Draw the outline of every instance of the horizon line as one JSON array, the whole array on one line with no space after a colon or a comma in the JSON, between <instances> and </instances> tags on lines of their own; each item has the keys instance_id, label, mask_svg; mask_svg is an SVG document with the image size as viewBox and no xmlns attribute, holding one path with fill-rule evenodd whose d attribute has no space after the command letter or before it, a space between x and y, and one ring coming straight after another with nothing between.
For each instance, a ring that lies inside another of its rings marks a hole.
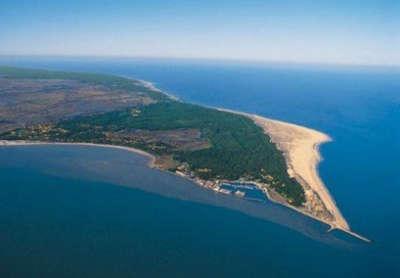
<instances>
[{"instance_id":1,"label":"horizon line","mask_svg":"<svg viewBox=\"0 0 400 278\"><path fill-rule=\"evenodd\" d=\"M0 58L29 58L27 57L36 58L78 58L101 59L133 59L156 60L172 60L193 61L216 62L245 63L265 64L284 65L292 65L296 66L307 65L313 66L352 67L382 68L389 68L400 69L400 64L395 64L361 63L322 61L305 61L283 60L264 59L242 58L214 57L201 57L173 56L165 56L135 55L113 54L103 54L105 55L97 54L0 54Z\"/></svg>"}]
</instances>

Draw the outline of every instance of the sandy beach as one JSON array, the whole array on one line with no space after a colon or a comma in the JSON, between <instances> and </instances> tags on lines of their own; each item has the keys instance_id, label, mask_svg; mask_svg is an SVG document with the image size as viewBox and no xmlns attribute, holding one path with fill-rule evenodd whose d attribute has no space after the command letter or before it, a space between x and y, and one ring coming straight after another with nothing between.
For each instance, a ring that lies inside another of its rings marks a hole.
<instances>
[{"instance_id":1,"label":"sandy beach","mask_svg":"<svg viewBox=\"0 0 400 278\"><path fill-rule=\"evenodd\" d=\"M349 225L342 215L333 198L319 176L317 169L318 165L322 158L319 152L319 146L324 143L331 141L331 138L326 134L304 127L284 122L269 119L252 114L251 118L269 135L271 139L284 154L288 167L288 172L290 176L296 178L305 190L306 198L308 203L305 208L316 215L317 217L327 221L334 228L339 228L345 230L350 230ZM332 218L323 215L323 207L318 206L323 205L330 214ZM314 198L319 198L322 204L318 204L318 201Z\"/></svg>"},{"instance_id":2,"label":"sandy beach","mask_svg":"<svg viewBox=\"0 0 400 278\"><path fill-rule=\"evenodd\" d=\"M320 145L332 140L329 136L321 132L308 128L302 126L254 115L243 113L243 114L253 119L256 124L263 128L265 132L283 153L288 167L288 174L296 179L303 187L305 191L306 201L305 207L300 209L293 208L329 225L331 229L339 229L365 242L370 242L370 240L352 231L349 225L341 213L329 191L321 179L318 172L318 165L322 159L319 150Z\"/></svg>"}]
</instances>

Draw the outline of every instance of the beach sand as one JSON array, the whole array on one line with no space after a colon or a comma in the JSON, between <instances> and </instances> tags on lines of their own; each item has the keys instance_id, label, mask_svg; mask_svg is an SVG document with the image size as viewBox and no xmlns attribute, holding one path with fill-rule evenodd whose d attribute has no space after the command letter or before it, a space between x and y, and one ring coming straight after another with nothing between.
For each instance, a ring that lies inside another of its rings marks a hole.
<instances>
[{"instance_id":1,"label":"beach sand","mask_svg":"<svg viewBox=\"0 0 400 278\"><path fill-rule=\"evenodd\" d=\"M269 135L271 139L284 154L288 168L288 174L293 177L302 185L305 190L307 202L312 202L313 193L317 195L332 217L332 219L321 219L328 222L332 228L337 228L345 230L350 230L349 225L342 215L333 198L324 184L318 174L317 168L321 158L319 151L319 146L324 143L332 140L328 135L312 129L284 122L269 119L252 114L251 118Z\"/></svg>"},{"instance_id":2,"label":"beach sand","mask_svg":"<svg viewBox=\"0 0 400 278\"><path fill-rule=\"evenodd\" d=\"M322 158L319 151L319 146L332 140L329 136L321 132L301 126L250 114L242 113L254 120L254 122L264 129L265 132L283 153L287 162L288 174L296 179L304 188L306 197L306 205L304 209L293 208L327 224L331 227L330 230L335 229L341 230L365 242L371 242L369 239L352 231L349 225L341 213L329 191L319 176L318 169L318 165ZM319 202L322 202L325 209L331 216L326 218L326 214L319 214Z\"/></svg>"}]
</instances>

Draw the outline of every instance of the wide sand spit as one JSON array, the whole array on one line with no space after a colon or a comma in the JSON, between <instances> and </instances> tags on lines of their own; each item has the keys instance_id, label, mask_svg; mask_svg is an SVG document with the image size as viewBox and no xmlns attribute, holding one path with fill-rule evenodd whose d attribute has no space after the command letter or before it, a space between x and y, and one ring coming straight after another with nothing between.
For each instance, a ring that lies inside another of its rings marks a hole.
<instances>
[{"instance_id":1,"label":"wide sand spit","mask_svg":"<svg viewBox=\"0 0 400 278\"><path fill-rule=\"evenodd\" d=\"M284 155L287 165L288 174L299 182L305 191L307 201L311 193L317 194L325 207L334 218L330 220L317 216L304 209L295 208L287 204L285 204L305 214L329 225L331 230L338 229L343 231L364 241L370 242L368 239L351 231L350 227L337 206L329 191L321 179L318 172L318 166L322 159L319 150L320 145L333 140L328 135L313 129L298 125L263 117L258 115L234 111L233 110L218 108L219 110L238 114L246 116L250 118L258 125L263 128L264 132L271 138L271 140Z\"/></svg>"}]
</instances>

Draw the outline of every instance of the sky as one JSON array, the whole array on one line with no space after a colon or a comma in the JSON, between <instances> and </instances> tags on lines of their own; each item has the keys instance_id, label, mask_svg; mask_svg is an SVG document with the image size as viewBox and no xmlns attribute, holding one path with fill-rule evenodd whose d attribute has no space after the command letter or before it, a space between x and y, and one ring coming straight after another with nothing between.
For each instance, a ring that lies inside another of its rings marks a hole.
<instances>
[{"instance_id":1,"label":"sky","mask_svg":"<svg viewBox=\"0 0 400 278\"><path fill-rule=\"evenodd\" d=\"M164 0L98 1L26 0L0 0L0 55L38 55L152 57L225 59L306 63L323 63L385 65L400 65L400 0L349 0L345 1L305 0L286 1L282 0L243 1L235 0L226 1L210 0Z\"/></svg>"}]
</instances>

